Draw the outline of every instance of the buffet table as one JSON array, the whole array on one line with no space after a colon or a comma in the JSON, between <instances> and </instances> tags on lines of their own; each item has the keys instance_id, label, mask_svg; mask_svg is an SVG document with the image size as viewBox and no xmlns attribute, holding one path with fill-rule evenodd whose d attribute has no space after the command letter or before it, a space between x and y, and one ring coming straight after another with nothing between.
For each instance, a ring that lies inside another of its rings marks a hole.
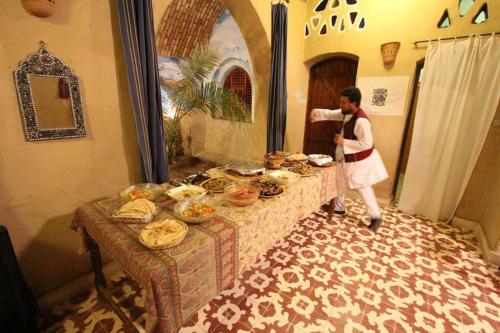
<instances>
[{"instance_id":1,"label":"buffet table","mask_svg":"<svg viewBox=\"0 0 500 333\"><path fill-rule=\"evenodd\" d=\"M230 286L240 273L257 261L258 257L291 232L296 221L306 217L336 195L335 184L335 166L323 168L317 176L303 177L293 184L286 186L285 192L278 197L267 199L259 199L255 205L248 207L236 207L225 201L222 194L212 195L217 214L211 222L189 226L188 234L181 244L173 248L165 250L149 250L138 241L138 234L144 225L122 224L110 221L110 214L121 204L117 197L99 201L80 207L75 214L74 225L84 236L85 246L90 252L96 279L96 287L101 297L111 302L109 295L106 291L106 283L102 273L99 248L103 249L112 258L132 277L144 287L146 292L145 309L148 314L147 331L162 332L174 332L193 314L220 292ZM173 200L165 196L155 202L162 210L154 220L172 216ZM212 176L226 175L224 169L217 168L207 171ZM130 323L117 306L113 306L123 321ZM167 190L171 185L163 185Z\"/></svg>"}]
</instances>

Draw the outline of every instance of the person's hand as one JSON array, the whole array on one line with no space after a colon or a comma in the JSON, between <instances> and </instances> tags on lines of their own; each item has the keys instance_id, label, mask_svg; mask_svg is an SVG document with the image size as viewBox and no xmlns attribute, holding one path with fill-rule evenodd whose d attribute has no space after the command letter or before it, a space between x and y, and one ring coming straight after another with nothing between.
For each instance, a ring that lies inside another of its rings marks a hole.
<instances>
[{"instance_id":1,"label":"person's hand","mask_svg":"<svg viewBox=\"0 0 500 333\"><path fill-rule=\"evenodd\" d=\"M344 141L344 139L342 135L338 134L336 134L334 138L334 142L338 145L343 145Z\"/></svg>"},{"instance_id":2,"label":"person's hand","mask_svg":"<svg viewBox=\"0 0 500 333\"><path fill-rule=\"evenodd\" d=\"M317 111L313 109L310 114L310 122L312 122L316 121L318 117L318 113Z\"/></svg>"}]
</instances>

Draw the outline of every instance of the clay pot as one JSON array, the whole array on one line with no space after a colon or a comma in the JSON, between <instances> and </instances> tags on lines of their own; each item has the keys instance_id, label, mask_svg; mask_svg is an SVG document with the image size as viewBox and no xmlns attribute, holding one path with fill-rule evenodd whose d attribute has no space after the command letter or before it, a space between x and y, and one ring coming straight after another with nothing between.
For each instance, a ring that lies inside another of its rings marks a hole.
<instances>
[{"instance_id":1,"label":"clay pot","mask_svg":"<svg viewBox=\"0 0 500 333\"><path fill-rule=\"evenodd\" d=\"M26 11L35 16L45 18L51 16L55 11L56 7L55 0L23 0L23 5Z\"/></svg>"},{"instance_id":2,"label":"clay pot","mask_svg":"<svg viewBox=\"0 0 500 333\"><path fill-rule=\"evenodd\" d=\"M396 57L398 51L400 46L400 42L390 42L381 45L381 50L384 63L384 65L389 66L394 64Z\"/></svg>"}]
</instances>

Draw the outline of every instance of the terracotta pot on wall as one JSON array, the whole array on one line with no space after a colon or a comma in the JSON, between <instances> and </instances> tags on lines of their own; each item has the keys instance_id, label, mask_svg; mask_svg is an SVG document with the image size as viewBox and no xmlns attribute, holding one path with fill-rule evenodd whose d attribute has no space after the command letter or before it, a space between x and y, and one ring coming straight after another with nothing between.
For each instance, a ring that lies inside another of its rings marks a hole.
<instances>
[{"instance_id":1,"label":"terracotta pot on wall","mask_svg":"<svg viewBox=\"0 0 500 333\"><path fill-rule=\"evenodd\" d=\"M54 0L22 0L25 10L31 14L35 16L44 18L52 15L55 11L56 5Z\"/></svg>"},{"instance_id":2,"label":"terracotta pot on wall","mask_svg":"<svg viewBox=\"0 0 500 333\"><path fill-rule=\"evenodd\" d=\"M390 42L381 45L381 50L384 63L384 65L389 66L393 65L395 61L398 50L400 46L400 42Z\"/></svg>"}]
</instances>

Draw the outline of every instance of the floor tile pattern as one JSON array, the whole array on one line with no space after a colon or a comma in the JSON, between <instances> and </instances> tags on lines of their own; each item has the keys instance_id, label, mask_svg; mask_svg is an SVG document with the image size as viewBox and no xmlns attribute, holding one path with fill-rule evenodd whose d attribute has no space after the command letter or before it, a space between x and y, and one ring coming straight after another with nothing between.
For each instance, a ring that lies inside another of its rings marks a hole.
<instances>
[{"instance_id":1,"label":"floor tile pattern","mask_svg":"<svg viewBox=\"0 0 500 333\"><path fill-rule=\"evenodd\" d=\"M329 222L323 209L298 222L293 232L267 252L254 266L244 272L232 287L222 292L203 308L187 320L180 332L305 332L461 332L500 333L500 272L498 267L491 266L481 259L473 233L444 224L437 224L420 217L409 216L388 208L383 211L383 223L376 234L366 228L367 221L362 203L356 200L347 200L348 216L334 218ZM60 304L41 316L40 325L44 332L127 332L109 306L99 301L94 290L89 290L67 302ZM143 328L145 317L143 308L144 294L141 288L129 277L122 273L110 281L114 296L138 326Z\"/></svg>"}]
</instances>

